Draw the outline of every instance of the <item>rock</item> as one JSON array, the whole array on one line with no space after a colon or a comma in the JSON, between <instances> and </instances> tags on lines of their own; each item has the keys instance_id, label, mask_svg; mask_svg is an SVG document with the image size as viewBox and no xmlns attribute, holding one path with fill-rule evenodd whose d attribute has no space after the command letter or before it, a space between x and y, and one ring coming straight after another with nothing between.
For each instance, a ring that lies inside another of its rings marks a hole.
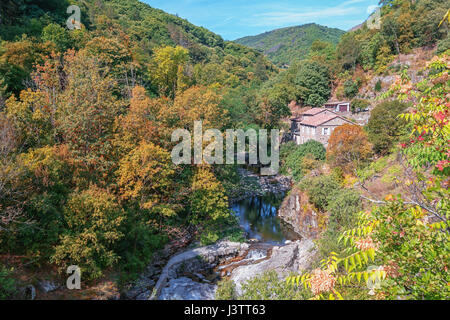
<instances>
[{"instance_id":1,"label":"rock","mask_svg":"<svg viewBox=\"0 0 450 320\"><path fill-rule=\"evenodd\" d=\"M314 248L314 244L312 240L304 240L299 242L295 242L282 247L273 247L270 258L258 263L241 266L233 270L231 278L235 283L238 294L242 294L242 284L251 279L272 270L276 272L280 278L287 276L292 272L298 272L309 268L316 253Z\"/></svg>"},{"instance_id":2,"label":"rock","mask_svg":"<svg viewBox=\"0 0 450 320\"><path fill-rule=\"evenodd\" d=\"M319 221L319 215L309 203L307 194L295 187L291 192L289 196L286 197L281 206L278 214L281 219L288 224L291 225L295 232L299 234L304 238L315 238L320 234Z\"/></svg>"},{"instance_id":3,"label":"rock","mask_svg":"<svg viewBox=\"0 0 450 320\"><path fill-rule=\"evenodd\" d=\"M48 280L43 280L38 283L38 288L42 291L46 293L52 292L58 289L60 286L53 282Z\"/></svg>"},{"instance_id":4,"label":"rock","mask_svg":"<svg viewBox=\"0 0 450 320\"><path fill-rule=\"evenodd\" d=\"M290 240L286 240L285 243L285 245L291 244L293 242Z\"/></svg>"},{"instance_id":5,"label":"rock","mask_svg":"<svg viewBox=\"0 0 450 320\"><path fill-rule=\"evenodd\" d=\"M122 298L125 299L148 300L149 297L156 282L150 278L149 278L145 276L141 276L135 283L132 288L122 293Z\"/></svg>"},{"instance_id":6,"label":"rock","mask_svg":"<svg viewBox=\"0 0 450 320\"><path fill-rule=\"evenodd\" d=\"M209 284L195 282L189 278L183 277L176 279L171 279L168 283L167 287L163 288L160 295L160 300L214 300L217 288L217 286Z\"/></svg>"},{"instance_id":7,"label":"rock","mask_svg":"<svg viewBox=\"0 0 450 320\"><path fill-rule=\"evenodd\" d=\"M162 290L170 279L176 279L182 271L193 273L203 269L209 268L211 265L218 265L219 263L242 254L248 250L249 245L245 243L236 243L228 241L223 241L210 246L193 249L172 257L164 268L158 281L154 289L151 299L157 299L159 296Z\"/></svg>"},{"instance_id":8,"label":"rock","mask_svg":"<svg viewBox=\"0 0 450 320\"><path fill-rule=\"evenodd\" d=\"M29 285L24 288L23 289L23 295L25 300L35 300L36 296L36 290L34 286L33 285Z\"/></svg>"},{"instance_id":9,"label":"rock","mask_svg":"<svg viewBox=\"0 0 450 320\"><path fill-rule=\"evenodd\" d=\"M153 291L150 290L146 291L138 295L134 298L135 300L144 301L149 300L151 296L152 292Z\"/></svg>"}]
</instances>

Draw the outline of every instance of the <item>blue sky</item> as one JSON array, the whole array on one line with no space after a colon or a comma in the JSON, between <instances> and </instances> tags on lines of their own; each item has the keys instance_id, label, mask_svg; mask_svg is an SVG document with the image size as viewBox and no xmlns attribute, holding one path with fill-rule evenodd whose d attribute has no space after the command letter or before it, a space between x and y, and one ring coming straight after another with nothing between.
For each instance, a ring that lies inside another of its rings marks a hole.
<instances>
[{"instance_id":1,"label":"blue sky","mask_svg":"<svg viewBox=\"0 0 450 320\"><path fill-rule=\"evenodd\" d=\"M161 9L169 13L178 15L196 25L204 27L222 36L227 40L231 40L250 35L254 35L282 27L295 26L313 22L330 27L334 27L347 30L363 22L369 15L370 11L378 4L378 0L286 0L179 0L141 0L153 7Z\"/></svg>"}]
</instances>

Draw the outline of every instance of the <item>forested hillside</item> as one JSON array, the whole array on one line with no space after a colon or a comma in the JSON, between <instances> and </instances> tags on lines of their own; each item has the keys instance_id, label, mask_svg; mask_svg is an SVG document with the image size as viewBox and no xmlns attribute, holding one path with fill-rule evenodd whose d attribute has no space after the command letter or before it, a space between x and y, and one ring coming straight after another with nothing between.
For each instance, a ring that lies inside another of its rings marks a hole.
<instances>
[{"instance_id":1,"label":"forested hillside","mask_svg":"<svg viewBox=\"0 0 450 320\"><path fill-rule=\"evenodd\" d=\"M236 167L174 166L171 160L171 133L178 128L192 129L195 120L202 119L204 128L271 127L277 124L280 116L289 114L286 106L279 111L267 108L261 84L278 71L261 53L237 44L223 41L220 36L135 0L115 0L55 1L2 1L0 37L0 253L2 258L16 256L30 268L44 265L64 273L68 265L78 264L87 280L104 276L106 270L122 270L121 277L131 278L149 263L150 257L170 240L188 231L203 243L211 243L224 236L241 237L241 232L228 207L228 197L239 182ZM11 269L0 267L0 298L14 296L14 280L8 276ZM81 29L69 30L66 26L67 8L71 3L81 7Z\"/></svg>"},{"instance_id":2,"label":"forested hillside","mask_svg":"<svg viewBox=\"0 0 450 320\"><path fill-rule=\"evenodd\" d=\"M300 60L304 59L309 53L314 41L318 40L335 45L339 42L340 38L345 32L338 29L325 27L315 24L307 24L301 26L278 29L255 36L246 37L235 40L235 42L258 50L262 52L274 63L279 66L289 66Z\"/></svg>"}]
</instances>

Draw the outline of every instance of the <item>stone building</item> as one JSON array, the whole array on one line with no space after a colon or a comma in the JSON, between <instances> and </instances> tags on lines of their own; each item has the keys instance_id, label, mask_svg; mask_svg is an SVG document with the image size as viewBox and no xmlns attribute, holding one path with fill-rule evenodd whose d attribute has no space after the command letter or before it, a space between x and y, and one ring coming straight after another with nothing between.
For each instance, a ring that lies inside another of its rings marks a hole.
<instances>
[{"instance_id":1,"label":"stone building","mask_svg":"<svg viewBox=\"0 0 450 320\"><path fill-rule=\"evenodd\" d=\"M348 120L334 112L324 108L314 108L304 113L298 118L291 119L291 130L294 141L299 145L306 143L310 140L314 140L320 142L326 147L328 146L328 141L334 129L345 124L356 124L349 120Z\"/></svg>"}]
</instances>

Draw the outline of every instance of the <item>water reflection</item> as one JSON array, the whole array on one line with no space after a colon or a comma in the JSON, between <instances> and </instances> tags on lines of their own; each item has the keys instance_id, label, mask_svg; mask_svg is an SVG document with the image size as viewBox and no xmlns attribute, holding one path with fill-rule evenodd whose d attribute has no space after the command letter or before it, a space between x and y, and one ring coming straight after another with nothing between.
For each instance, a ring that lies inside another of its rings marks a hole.
<instances>
[{"instance_id":1,"label":"water reflection","mask_svg":"<svg viewBox=\"0 0 450 320\"><path fill-rule=\"evenodd\" d=\"M284 198L283 194L268 194L261 197L253 197L241 201L232 206L232 208L235 213L240 219L241 226L249 233L249 237L257 239L261 241L281 243L287 240L298 240L299 236L289 227L278 218L277 214L282 202Z\"/></svg>"}]
</instances>

